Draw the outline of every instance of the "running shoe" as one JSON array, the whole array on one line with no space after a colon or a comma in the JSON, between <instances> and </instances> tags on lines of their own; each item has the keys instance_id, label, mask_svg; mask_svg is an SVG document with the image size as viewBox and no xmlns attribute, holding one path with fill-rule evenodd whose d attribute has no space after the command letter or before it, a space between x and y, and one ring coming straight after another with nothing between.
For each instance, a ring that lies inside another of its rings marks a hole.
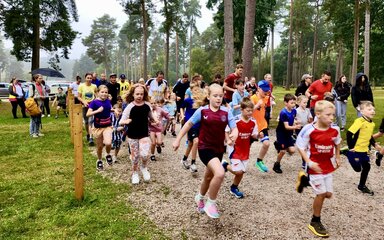
<instances>
[{"instance_id":1,"label":"running shoe","mask_svg":"<svg viewBox=\"0 0 384 240\"><path fill-rule=\"evenodd\" d=\"M144 182L149 182L150 178L150 174L146 166L145 168L143 167L141 167L141 171L143 176Z\"/></svg>"},{"instance_id":2,"label":"running shoe","mask_svg":"<svg viewBox=\"0 0 384 240\"><path fill-rule=\"evenodd\" d=\"M304 188L305 187L309 186L309 182L308 178L305 173L304 171L300 170L298 176L296 184L296 190L298 193L302 193Z\"/></svg>"},{"instance_id":3,"label":"running shoe","mask_svg":"<svg viewBox=\"0 0 384 240\"><path fill-rule=\"evenodd\" d=\"M374 192L370 190L367 186L363 186L363 187L358 186L358 190L363 193L366 194L373 196L374 194Z\"/></svg>"},{"instance_id":4,"label":"running shoe","mask_svg":"<svg viewBox=\"0 0 384 240\"><path fill-rule=\"evenodd\" d=\"M244 196L243 192L239 191L238 187L234 188L235 187L230 187L230 193L234 196L239 199L244 197Z\"/></svg>"},{"instance_id":5,"label":"running shoe","mask_svg":"<svg viewBox=\"0 0 384 240\"><path fill-rule=\"evenodd\" d=\"M326 229L322 224L321 222L311 222L308 226L309 229L316 235L322 237L329 237L328 231Z\"/></svg>"},{"instance_id":6,"label":"running shoe","mask_svg":"<svg viewBox=\"0 0 384 240\"><path fill-rule=\"evenodd\" d=\"M196 194L195 199L195 201L197 205L197 211L200 213L204 213L204 209L205 205L204 199L199 197L199 194Z\"/></svg>"},{"instance_id":7,"label":"running shoe","mask_svg":"<svg viewBox=\"0 0 384 240\"><path fill-rule=\"evenodd\" d=\"M154 155L153 154L150 158L151 161L156 161L156 159Z\"/></svg>"},{"instance_id":8,"label":"running shoe","mask_svg":"<svg viewBox=\"0 0 384 240\"><path fill-rule=\"evenodd\" d=\"M381 162L383 157L382 153L381 155L380 152L376 151L375 155L376 157L376 161L375 161L377 166L381 167L379 166L381 166Z\"/></svg>"},{"instance_id":9,"label":"running shoe","mask_svg":"<svg viewBox=\"0 0 384 240\"><path fill-rule=\"evenodd\" d=\"M282 173L281 166L279 162L275 162L274 166L273 167L273 171L274 171L279 174L281 174Z\"/></svg>"},{"instance_id":10,"label":"running shoe","mask_svg":"<svg viewBox=\"0 0 384 240\"><path fill-rule=\"evenodd\" d=\"M205 205L204 208L205 213L211 218L219 218L220 216L220 215L218 211L216 203L212 201L208 200Z\"/></svg>"},{"instance_id":11,"label":"running shoe","mask_svg":"<svg viewBox=\"0 0 384 240\"><path fill-rule=\"evenodd\" d=\"M111 166L113 162L112 157L111 155L107 155L106 158L106 160L107 164Z\"/></svg>"},{"instance_id":12,"label":"running shoe","mask_svg":"<svg viewBox=\"0 0 384 240\"><path fill-rule=\"evenodd\" d=\"M344 146L346 147L342 147L340 150L340 154L347 156L348 150L349 152L348 146Z\"/></svg>"},{"instance_id":13,"label":"running shoe","mask_svg":"<svg viewBox=\"0 0 384 240\"><path fill-rule=\"evenodd\" d=\"M188 164L188 160L181 160L182 166L185 168L183 169L187 169L186 170L190 168L190 165Z\"/></svg>"},{"instance_id":14,"label":"running shoe","mask_svg":"<svg viewBox=\"0 0 384 240\"><path fill-rule=\"evenodd\" d=\"M196 173L197 171L197 167L195 163L194 163L190 165L190 169L192 173Z\"/></svg>"},{"instance_id":15,"label":"running shoe","mask_svg":"<svg viewBox=\"0 0 384 240\"><path fill-rule=\"evenodd\" d=\"M38 138L39 137L43 137L45 135L41 133L37 133Z\"/></svg>"},{"instance_id":16,"label":"running shoe","mask_svg":"<svg viewBox=\"0 0 384 240\"><path fill-rule=\"evenodd\" d=\"M226 173L228 171L227 166L228 168L229 163L224 159L222 161L222 165Z\"/></svg>"},{"instance_id":17,"label":"running shoe","mask_svg":"<svg viewBox=\"0 0 384 240\"><path fill-rule=\"evenodd\" d=\"M255 165L257 169L261 172L268 172L268 168L264 165L263 161L256 161Z\"/></svg>"},{"instance_id":18,"label":"running shoe","mask_svg":"<svg viewBox=\"0 0 384 240\"><path fill-rule=\"evenodd\" d=\"M95 144L92 137L91 139L90 137L89 142L89 146L95 146Z\"/></svg>"},{"instance_id":19,"label":"running shoe","mask_svg":"<svg viewBox=\"0 0 384 240\"><path fill-rule=\"evenodd\" d=\"M140 181L138 172L136 171L135 170L132 174L131 180L132 182L132 184L139 184Z\"/></svg>"},{"instance_id":20,"label":"running shoe","mask_svg":"<svg viewBox=\"0 0 384 240\"><path fill-rule=\"evenodd\" d=\"M101 170L103 170L103 164L102 160L97 160L96 165L96 169L100 171Z\"/></svg>"},{"instance_id":21,"label":"running shoe","mask_svg":"<svg viewBox=\"0 0 384 240\"><path fill-rule=\"evenodd\" d=\"M177 135L174 130L172 133L172 136L176 137Z\"/></svg>"},{"instance_id":22,"label":"running shoe","mask_svg":"<svg viewBox=\"0 0 384 240\"><path fill-rule=\"evenodd\" d=\"M160 145L157 145L156 147L158 155L159 154L161 154L162 150Z\"/></svg>"}]
</instances>

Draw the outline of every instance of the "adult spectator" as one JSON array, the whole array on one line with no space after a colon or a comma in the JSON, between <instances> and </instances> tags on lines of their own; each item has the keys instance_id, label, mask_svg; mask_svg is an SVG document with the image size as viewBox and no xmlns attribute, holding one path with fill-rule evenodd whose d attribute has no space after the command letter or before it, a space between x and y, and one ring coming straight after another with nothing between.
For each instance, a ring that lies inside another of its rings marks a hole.
<instances>
[{"instance_id":1,"label":"adult spectator","mask_svg":"<svg viewBox=\"0 0 384 240\"><path fill-rule=\"evenodd\" d=\"M214 80L208 85L216 84L214 83L221 85L219 86L223 86L223 82L221 74L217 74L214 76Z\"/></svg>"},{"instance_id":2,"label":"adult spectator","mask_svg":"<svg viewBox=\"0 0 384 240\"><path fill-rule=\"evenodd\" d=\"M92 79L91 84L97 85L95 86L98 87L99 87L101 83L99 79L97 78L97 74L95 71L92 75Z\"/></svg>"},{"instance_id":3,"label":"adult spectator","mask_svg":"<svg viewBox=\"0 0 384 240\"><path fill-rule=\"evenodd\" d=\"M351 86L351 85L347 80L347 79L345 75L341 75L335 85L334 90L334 94L336 98L336 116L338 124L342 131L344 130L346 123L346 113L348 98L350 94Z\"/></svg>"},{"instance_id":4,"label":"adult spectator","mask_svg":"<svg viewBox=\"0 0 384 240\"><path fill-rule=\"evenodd\" d=\"M119 80L118 82L120 85L120 96L122 96L124 100L124 95L128 94L129 90L130 90L130 86L131 86L128 80L126 80L126 75L124 74L120 74Z\"/></svg>"},{"instance_id":5,"label":"adult spectator","mask_svg":"<svg viewBox=\"0 0 384 240\"><path fill-rule=\"evenodd\" d=\"M236 91L235 84L235 80L239 79L242 77L243 69L243 65L241 64L237 64L235 72L230 74L225 78L224 82L223 87L225 91L224 100L228 103L232 102L232 96L235 91Z\"/></svg>"},{"instance_id":6,"label":"adult spectator","mask_svg":"<svg viewBox=\"0 0 384 240\"><path fill-rule=\"evenodd\" d=\"M19 104L23 118L27 118L26 113L25 107L24 100L25 93L20 83L19 83L17 78L13 77L10 83L11 83L9 87L9 100L12 106L12 112L14 119L17 119L17 107Z\"/></svg>"},{"instance_id":7,"label":"adult spectator","mask_svg":"<svg viewBox=\"0 0 384 240\"><path fill-rule=\"evenodd\" d=\"M187 73L183 73L182 77L183 78L178 81L177 82L173 88L173 92L176 94L176 98L177 114L181 113L180 112L180 108L181 108L183 104L186 91L189 88L190 84L188 77L189 77Z\"/></svg>"},{"instance_id":8,"label":"adult spectator","mask_svg":"<svg viewBox=\"0 0 384 240\"><path fill-rule=\"evenodd\" d=\"M100 85L105 85L106 86L109 82L106 77L106 74L105 73L101 73L100 78Z\"/></svg>"},{"instance_id":9,"label":"adult spectator","mask_svg":"<svg viewBox=\"0 0 384 240\"><path fill-rule=\"evenodd\" d=\"M357 116L359 117L361 116L359 104L363 101L371 101L373 104L373 96L368 77L363 73L359 73L356 75L356 79L355 84L352 88L351 94L352 98L352 102L357 112Z\"/></svg>"},{"instance_id":10,"label":"adult spectator","mask_svg":"<svg viewBox=\"0 0 384 240\"><path fill-rule=\"evenodd\" d=\"M331 92L332 88L332 83L330 82L331 78L331 73L328 71L324 71L322 75L321 74L321 79L314 81L309 87L304 94L311 100L310 105L310 110L313 117L314 117L314 107L317 101L323 100L324 98L324 93L329 92Z\"/></svg>"},{"instance_id":11,"label":"adult spectator","mask_svg":"<svg viewBox=\"0 0 384 240\"><path fill-rule=\"evenodd\" d=\"M148 90L148 94L151 98L151 99L155 101L160 100L165 98L166 92L168 87L167 80L164 79L164 75L163 71L158 71L156 74L156 78L152 78L147 81L146 84L145 84Z\"/></svg>"},{"instance_id":12,"label":"adult spectator","mask_svg":"<svg viewBox=\"0 0 384 240\"><path fill-rule=\"evenodd\" d=\"M39 107L42 108L44 103L45 95L45 89L43 85L42 84L43 79L42 75L38 74L34 74L36 75L33 75L32 84L30 84L29 89L29 97L33 97ZM41 114L34 116L30 116L30 135L35 138L44 136L44 134L40 133L41 123Z\"/></svg>"},{"instance_id":13,"label":"adult spectator","mask_svg":"<svg viewBox=\"0 0 384 240\"><path fill-rule=\"evenodd\" d=\"M43 80L41 81L43 82L41 82L45 90L45 94L44 103L42 109L42 117L45 117L45 112L47 115L47 117L50 117L50 108L49 99L49 95L51 91L51 90L48 84Z\"/></svg>"},{"instance_id":14,"label":"adult spectator","mask_svg":"<svg viewBox=\"0 0 384 240\"><path fill-rule=\"evenodd\" d=\"M269 127L269 122L271 117L272 105L272 101L273 103L275 98L274 96L272 92L273 92L273 90L272 75L268 73L264 75L264 80L265 80L269 83L270 87L270 90L268 99L266 105L265 118Z\"/></svg>"},{"instance_id":15,"label":"adult spectator","mask_svg":"<svg viewBox=\"0 0 384 240\"><path fill-rule=\"evenodd\" d=\"M80 76L76 76L76 81L72 82L69 87L69 89L73 90L72 91L73 96L74 94L75 104L77 104L81 103L78 99L78 89L80 85L82 78Z\"/></svg>"},{"instance_id":16,"label":"adult spectator","mask_svg":"<svg viewBox=\"0 0 384 240\"><path fill-rule=\"evenodd\" d=\"M301 95L304 95L305 97L305 94L310 85L311 85L312 81L312 76L309 74L304 74L301 79L302 79L298 87L296 88L295 95L297 97ZM307 108L311 107L310 106L310 99L307 103Z\"/></svg>"},{"instance_id":17,"label":"adult spectator","mask_svg":"<svg viewBox=\"0 0 384 240\"><path fill-rule=\"evenodd\" d=\"M111 73L110 76L110 82L107 84L108 92L111 96L112 97L112 101L111 99L112 106L116 104L117 102L117 96L119 96L120 92L120 85L121 84L117 83L117 74L115 73Z\"/></svg>"}]
</instances>

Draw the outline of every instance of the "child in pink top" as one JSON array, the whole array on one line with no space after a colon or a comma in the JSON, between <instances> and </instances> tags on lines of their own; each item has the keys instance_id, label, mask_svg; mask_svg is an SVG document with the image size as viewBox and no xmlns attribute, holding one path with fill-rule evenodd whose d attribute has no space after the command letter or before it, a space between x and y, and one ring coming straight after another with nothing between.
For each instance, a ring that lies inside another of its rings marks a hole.
<instances>
[{"instance_id":1,"label":"child in pink top","mask_svg":"<svg viewBox=\"0 0 384 240\"><path fill-rule=\"evenodd\" d=\"M170 115L161 107L158 106L159 102L160 101L151 100L152 113L153 117L156 121L154 122L149 123L149 128L151 143L151 158L150 156L151 161L156 161L155 154L154 156L155 150L155 146L159 155L160 154L162 150L161 146L163 142L162 135L163 130L162 119L164 118L168 120L170 119Z\"/></svg>"}]
</instances>

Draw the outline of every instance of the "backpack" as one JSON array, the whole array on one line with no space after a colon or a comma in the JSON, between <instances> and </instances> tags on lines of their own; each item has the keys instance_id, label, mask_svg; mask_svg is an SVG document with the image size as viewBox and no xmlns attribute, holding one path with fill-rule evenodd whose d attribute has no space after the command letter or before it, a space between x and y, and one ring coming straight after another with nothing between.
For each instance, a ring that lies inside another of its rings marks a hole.
<instances>
[{"instance_id":1,"label":"backpack","mask_svg":"<svg viewBox=\"0 0 384 240\"><path fill-rule=\"evenodd\" d=\"M37 116L41 114L41 110L38 105L34 98L33 99L34 95L35 87L36 86L32 85L33 87L33 95L32 93L31 97L27 98L24 103L26 108L26 109L30 115L31 116Z\"/></svg>"}]
</instances>

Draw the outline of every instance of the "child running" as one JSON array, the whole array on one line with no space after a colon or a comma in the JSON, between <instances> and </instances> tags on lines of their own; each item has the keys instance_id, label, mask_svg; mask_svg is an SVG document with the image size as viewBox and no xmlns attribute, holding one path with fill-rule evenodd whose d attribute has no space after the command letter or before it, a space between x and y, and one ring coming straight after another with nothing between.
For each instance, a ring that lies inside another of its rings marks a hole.
<instances>
[{"instance_id":1,"label":"child running","mask_svg":"<svg viewBox=\"0 0 384 240\"><path fill-rule=\"evenodd\" d=\"M68 117L66 110L66 100L67 95L64 93L62 88L60 86L58 89L58 93L56 95L54 100L52 104L52 107L54 107L56 103L57 103L55 119L57 119L59 115L59 112L62 108L66 117Z\"/></svg>"},{"instance_id":2,"label":"child running","mask_svg":"<svg viewBox=\"0 0 384 240\"><path fill-rule=\"evenodd\" d=\"M290 155L293 155L295 151L295 140L293 136L294 135L294 131L300 129L301 125L295 123L296 113L296 109L294 109L296 105L296 97L292 94L286 94L284 97L284 102L285 106L280 112L278 125L276 129L276 136L277 140L273 143L278 153L277 160L274 164L273 169L276 173L282 174L281 165L281 161L287 150Z\"/></svg>"},{"instance_id":3,"label":"child running","mask_svg":"<svg viewBox=\"0 0 384 240\"><path fill-rule=\"evenodd\" d=\"M248 97L249 95L250 94L246 91L245 90L244 80L242 79L237 79L236 81L235 79L235 84L236 90L233 94L232 99L232 109L233 116L236 116L241 114L242 113L241 108L241 102L244 97Z\"/></svg>"},{"instance_id":4,"label":"child running","mask_svg":"<svg viewBox=\"0 0 384 240\"><path fill-rule=\"evenodd\" d=\"M151 161L156 161L155 155L155 147L159 155L162 151L162 147L163 141L162 134L163 130L162 119L164 118L168 120L170 119L170 115L161 107L158 107L165 101L162 99L156 100L156 102L153 98L151 101L152 113L153 118L157 121L153 122L149 122L149 129L151 142L151 146L150 150L151 154L151 158L150 156Z\"/></svg>"},{"instance_id":5,"label":"child running","mask_svg":"<svg viewBox=\"0 0 384 240\"><path fill-rule=\"evenodd\" d=\"M366 185L366 183L371 166L370 165L370 160L368 152L370 143L374 146L379 150L380 150L379 146L376 146L375 141L372 135L374 130L375 124L372 120L375 114L375 108L371 101L362 101L360 104L360 112L362 116L356 119L346 134L347 138L348 148L349 150L347 154L348 159L353 169L357 172L361 172L360 180L358 186L358 190L363 193L370 195L374 195L374 192L369 189Z\"/></svg>"},{"instance_id":6,"label":"child running","mask_svg":"<svg viewBox=\"0 0 384 240\"><path fill-rule=\"evenodd\" d=\"M176 95L175 93L171 93L169 99L165 101L165 103L163 107L164 110L169 114L170 118L166 123L164 127L164 131L163 132L165 136L166 134L166 132L169 128L171 131L172 136L176 136L175 128L176 126L176 118L175 120L177 107L176 104Z\"/></svg>"},{"instance_id":7,"label":"child running","mask_svg":"<svg viewBox=\"0 0 384 240\"><path fill-rule=\"evenodd\" d=\"M232 184L230 188L230 193L237 198L243 198L244 196L243 192L239 191L238 187L242 179L247 167L249 161L250 149L251 138L257 139L258 135L258 131L256 121L252 117L253 109L254 105L249 97L244 97L240 104L241 114L235 117L235 119L238 131L238 137L233 147L228 146L231 148L229 156L230 160L230 165L223 159L223 166L225 170L230 172L235 175Z\"/></svg>"},{"instance_id":8,"label":"child running","mask_svg":"<svg viewBox=\"0 0 384 240\"><path fill-rule=\"evenodd\" d=\"M196 160L198 148L199 137L200 123L196 123L187 133L188 145L182 160L180 161L185 169L190 169L191 172L197 172ZM205 96L197 83L191 83L190 86L192 97L184 99L184 101L180 110L180 119L186 122L190 119L196 110L201 106L205 105ZM191 165L188 164L188 157L191 152ZM185 112L184 110L185 107Z\"/></svg>"},{"instance_id":9,"label":"child running","mask_svg":"<svg viewBox=\"0 0 384 240\"><path fill-rule=\"evenodd\" d=\"M201 160L207 167L201 184L199 193L195 197L198 209L201 213L205 212L210 218L219 218L220 215L217 208L216 203L217 196L224 178L224 170L221 164L222 157L225 151L224 143L225 137L225 129L228 124L232 130L228 138L227 144L232 145L236 140L238 133L234 119L231 112L226 108L221 106L224 93L223 92L223 88L217 84L212 84L208 90L209 94L208 95L209 105L199 108L183 127L173 143L173 147L175 151L179 148L181 139L192 127L196 123L200 122L200 128L198 148L199 156ZM204 196L208 191L208 198L207 202L204 202Z\"/></svg>"},{"instance_id":10,"label":"child running","mask_svg":"<svg viewBox=\"0 0 384 240\"><path fill-rule=\"evenodd\" d=\"M148 93L145 85L140 84L134 84L131 88L129 92L126 96L126 102L130 104L125 108L120 121L120 125L128 125L127 133L129 148L131 152L132 168L132 176L131 178L132 184L139 184L140 180L138 170L139 161L141 160L141 164L140 169L143 175L143 178L147 183L150 179L150 174L148 170L148 159L151 142L150 141L148 129L149 120L154 121L151 110L150 104L148 103L149 99Z\"/></svg>"},{"instance_id":11,"label":"child running","mask_svg":"<svg viewBox=\"0 0 384 240\"><path fill-rule=\"evenodd\" d=\"M107 155L106 156L106 160L107 164L112 165L112 158L110 154L111 149L112 137L112 132L111 109L112 109L111 102L108 97L108 88L104 85L100 85L98 88L97 98L90 102L88 106L89 107L86 116L89 117L94 116L93 126L92 131L93 136L95 137L97 149L97 155L98 159L96 165L97 170L103 170L103 166L102 155L103 146L105 145Z\"/></svg>"},{"instance_id":12,"label":"child running","mask_svg":"<svg viewBox=\"0 0 384 240\"><path fill-rule=\"evenodd\" d=\"M309 169L308 170L310 183L316 196L313 203L313 216L308 228L316 235L322 237L327 237L329 236L328 232L321 222L321 212L324 201L327 198L331 198L333 191L333 177L332 172L338 168L340 164L340 144L341 140L339 128L336 126L332 125L335 112L335 106L331 103L325 100L321 100L316 102L314 110L318 120L315 123L304 126L299 135L296 142L300 155L305 161ZM335 158L336 162L332 162Z\"/></svg>"},{"instance_id":13,"label":"child running","mask_svg":"<svg viewBox=\"0 0 384 240\"><path fill-rule=\"evenodd\" d=\"M376 151L375 156L376 154L376 161L375 159L376 164L378 167L381 166L381 162L383 157L384 152L384 148L383 147L381 151ZM384 135L384 118L382 118L382 121L379 128L379 132L377 132L377 133L373 135L374 139L381 137Z\"/></svg>"},{"instance_id":14,"label":"child running","mask_svg":"<svg viewBox=\"0 0 384 240\"><path fill-rule=\"evenodd\" d=\"M258 126L259 136L261 139L262 146L259 153L257 160L255 164L256 168L261 172L268 172L268 168L264 164L263 160L269 148L270 142L269 144L268 126L267 122L265 118L266 104L269 98L268 94L271 89L269 84L266 80L262 80L258 82L258 90L256 94L251 97L251 99L254 105L253 117L256 121Z\"/></svg>"},{"instance_id":15,"label":"child running","mask_svg":"<svg viewBox=\"0 0 384 240\"><path fill-rule=\"evenodd\" d=\"M120 105L118 103L113 106L112 123L113 128L112 139L112 147L115 151L114 150L114 154L112 157L113 163L117 163L117 156L119 152L122 141L122 136L124 128L123 126L120 126L120 123L122 115L122 109Z\"/></svg>"}]
</instances>

